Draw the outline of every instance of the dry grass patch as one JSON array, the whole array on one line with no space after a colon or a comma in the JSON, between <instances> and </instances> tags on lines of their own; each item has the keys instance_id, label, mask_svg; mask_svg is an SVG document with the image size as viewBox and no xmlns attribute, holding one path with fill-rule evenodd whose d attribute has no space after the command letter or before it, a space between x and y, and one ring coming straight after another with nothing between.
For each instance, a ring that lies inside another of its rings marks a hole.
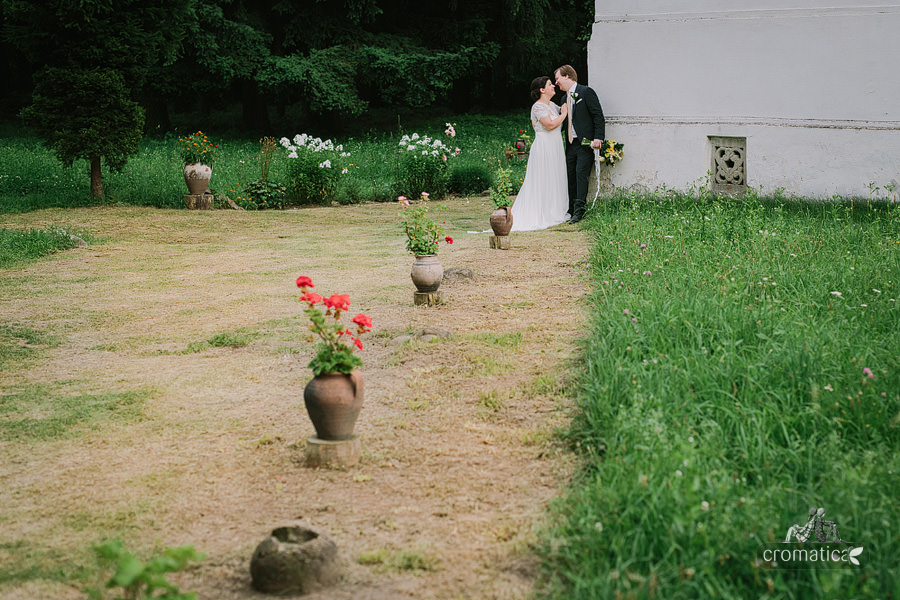
<instances>
[{"instance_id":1,"label":"dry grass patch","mask_svg":"<svg viewBox=\"0 0 900 600\"><path fill-rule=\"evenodd\" d=\"M3 217L10 225L29 228L65 222L103 242L0 273L0 321L54 337L33 352L8 351L0 378L0 407L17 401L18 389L64 389L68 398L125 398L138 393L141 401L126 408L108 403L64 430L80 433L40 439L0 434L0 503L4 508L0 542L0 597L55 597L84 583L95 570L89 546L114 534L143 557L162 547L192 544L209 558L176 579L183 590L197 590L201 598L250 599L248 563L254 546L275 526L300 516L331 533L346 562L346 579L328 598L396 598L523 598L531 587L533 528L570 472L571 458L554 443L553 430L567 420L566 364L584 318L578 303L587 288L579 261L586 255L588 239L571 227L514 235L510 251L489 250L487 234L467 234L476 211L486 227L490 210L486 198L447 201L446 228L456 243L441 250L442 265L472 268L477 278L444 285L445 306L415 308L397 206L379 204L263 213L161 211L134 207L40 212ZM311 470L302 466L303 440L313 432L301 400L313 347L304 341L302 311L293 282L298 274L311 275L320 293L348 293L354 310L371 315L375 328L365 347L366 402L356 428L365 448L361 465L344 471ZM450 339L392 344L394 337L426 327L449 328ZM51 415L35 396L34 415ZM6 349L13 343L8 332L0 340ZM33 561L18 560L24 546ZM0 425L14 419L0 413Z\"/></svg>"}]
</instances>

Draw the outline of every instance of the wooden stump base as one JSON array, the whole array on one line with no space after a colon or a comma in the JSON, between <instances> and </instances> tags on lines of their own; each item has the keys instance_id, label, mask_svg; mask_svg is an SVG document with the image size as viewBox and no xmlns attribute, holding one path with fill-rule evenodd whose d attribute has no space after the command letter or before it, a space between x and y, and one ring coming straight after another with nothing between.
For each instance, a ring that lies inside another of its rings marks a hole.
<instances>
[{"instance_id":1,"label":"wooden stump base","mask_svg":"<svg viewBox=\"0 0 900 600\"><path fill-rule=\"evenodd\" d=\"M185 194L183 197L188 209L195 210L211 210L213 207L213 200L214 196L211 194Z\"/></svg>"},{"instance_id":2,"label":"wooden stump base","mask_svg":"<svg viewBox=\"0 0 900 600\"><path fill-rule=\"evenodd\" d=\"M337 468L358 465L361 455L361 443L357 435L348 440L335 441L323 440L314 435L307 439L305 452L306 466L314 468Z\"/></svg>"},{"instance_id":3,"label":"wooden stump base","mask_svg":"<svg viewBox=\"0 0 900 600\"><path fill-rule=\"evenodd\" d=\"M425 305L430 306L439 304L443 304L443 293L439 291L434 292L414 292L414 305Z\"/></svg>"},{"instance_id":4,"label":"wooden stump base","mask_svg":"<svg viewBox=\"0 0 900 600\"><path fill-rule=\"evenodd\" d=\"M498 236L490 235L489 238L489 244L491 249L510 250L510 243L509 236Z\"/></svg>"}]
</instances>

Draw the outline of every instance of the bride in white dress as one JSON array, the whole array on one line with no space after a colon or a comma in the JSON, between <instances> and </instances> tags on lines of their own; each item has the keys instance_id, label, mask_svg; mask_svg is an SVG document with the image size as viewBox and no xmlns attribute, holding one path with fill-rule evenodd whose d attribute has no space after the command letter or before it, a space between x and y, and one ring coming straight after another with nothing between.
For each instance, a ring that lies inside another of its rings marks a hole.
<instances>
[{"instance_id":1,"label":"bride in white dress","mask_svg":"<svg viewBox=\"0 0 900 600\"><path fill-rule=\"evenodd\" d=\"M529 154L524 181L511 209L513 217L512 231L528 231L544 229L568 221L568 186L563 142L559 127L565 119L568 108L565 104L561 108L550 101L556 90L549 77L543 76L533 80L531 86L532 98L536 100L531 109L531 120L535 135Z\"/></svg>"}]
</instances>

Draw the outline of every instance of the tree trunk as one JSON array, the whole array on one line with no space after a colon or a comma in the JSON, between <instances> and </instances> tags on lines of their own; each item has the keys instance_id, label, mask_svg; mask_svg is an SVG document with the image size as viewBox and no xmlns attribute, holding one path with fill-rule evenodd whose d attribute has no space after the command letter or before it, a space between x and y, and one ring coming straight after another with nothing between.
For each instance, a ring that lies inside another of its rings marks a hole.
<instances>
[{"instance_id":1,"label":"tree trunk","mask_svg":"<svg viewBox=\"0 0 900 600\"><path fill-rule=\"evenodd\" d=\"M90 165L91 196L96 199L103 200L105 197L102 183L101 166L101 158L99 156L91 158Z\"/></svg>"}]
</instances>

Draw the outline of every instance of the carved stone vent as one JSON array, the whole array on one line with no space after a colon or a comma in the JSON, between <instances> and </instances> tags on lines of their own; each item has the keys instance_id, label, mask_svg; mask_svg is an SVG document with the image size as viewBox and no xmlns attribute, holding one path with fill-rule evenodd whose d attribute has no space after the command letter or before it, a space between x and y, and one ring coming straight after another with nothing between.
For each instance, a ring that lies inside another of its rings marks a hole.
<instances>
[{"instance_id":1,"label":"carved stone vent","mask_svg":"<svg viewBox=\"0 0 900 600\"><path fill-rule=\"evenodd\" d=\"M722 193L741 193L747 191L746 158L746 138L726 137L709 137L712 151L711 178L711 191Z\"/></svg>"}]
</instances>

